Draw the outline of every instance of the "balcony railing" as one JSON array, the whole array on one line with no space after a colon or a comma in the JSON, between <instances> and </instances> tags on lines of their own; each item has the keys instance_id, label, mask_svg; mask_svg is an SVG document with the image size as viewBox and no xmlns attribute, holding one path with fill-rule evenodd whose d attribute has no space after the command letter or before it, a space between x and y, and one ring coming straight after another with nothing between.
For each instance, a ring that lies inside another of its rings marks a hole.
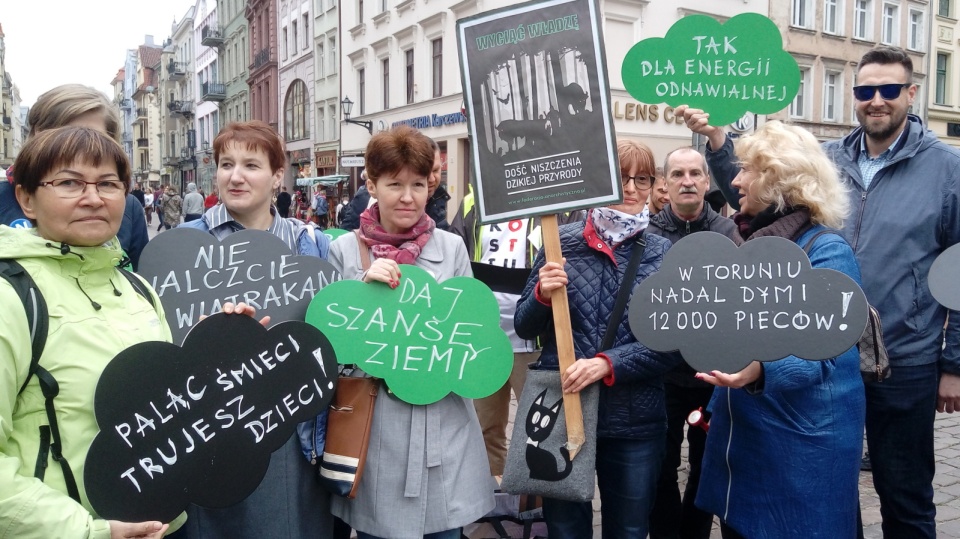
<instances>
[{"instance_id":1,"label":"balcony railing","mask_svg":"<svg viewBox=\"0 0 960 539\"><path fill-rule=\"evenodd\" d=\"M138 118L146 118L147 116L147 112L145 108L137 108L136 110L136 114Z\"/></svg>"},{"instance_id":2,"label":"balcony railing","mask_svg":"<svg viewBox=\"0 0 960 539\"><path fill-rule=\"evenodd\" d=\"M149 147L149 139L147 138L138 138L136 141L138 149L139 148L145 148Z\"/></svg>"},{"instance_id":3,"label":"balcony railing","mask_svg":"<svg viewBox=\"0 0 960 539\"><path fill-rule=\"evenodd\" d=\"M220 102L224 100L226 96L226 86L224 83L212 82L203 82L201 85L201 97L203 101Z\"/></svg>"},{"instance_id":4,"label":"balcony railing","mask_svg":"<svg viewBox=\"0 0 960 539\"><path fill-rule=\"evenodd\" d=\"M179 81L183 79L186 75L186 68L184 63L172 60L168 62L167 68L168 78L172 81Z\"/></svg>"},{"instance_id":5,"label":"balcony railing","mask_svg":"<svg viewBox=\"0 0 960 539\"><path fill-rule=\"evenodd\" d=\"M201 44L205 46L214 47L219 47L225 42L220 28L216 26L204 26L201 31Z\"/></svg>"},{"instance_id":6,"label":"balcony railing","mask_svg":"<svg viewBox=\"0 0 960 539\"><path fill-rule=\"evenodd\" d=\"M168 156L163 158L162 162L163 166L171 167L175 167L179 166L179 158L174 156Z\"/></svg>"},{"instance_id":7,"label":"balcony railing","mask_svg":"<svg viewBox=\"0 0 960 539\"><path fill-rule=\"evenodd\" d=\"M251 70L255 70L264 65L270 62L270 52L269 48L264 48L259 51L254 57L253 61L251 65Z\"/></svg>"},{"instance_id":8,"label":"balcony railing","mask_svg":"<svg viewBox=\"0 0 960 539\"><path fill-rule=\"evenodd\" d=\"M172 116L182 116L188 119L193 113L193 103L189 101L176 100L178 101L171 101L168 105L168 109Z\"/></svg>"}]
</instances>

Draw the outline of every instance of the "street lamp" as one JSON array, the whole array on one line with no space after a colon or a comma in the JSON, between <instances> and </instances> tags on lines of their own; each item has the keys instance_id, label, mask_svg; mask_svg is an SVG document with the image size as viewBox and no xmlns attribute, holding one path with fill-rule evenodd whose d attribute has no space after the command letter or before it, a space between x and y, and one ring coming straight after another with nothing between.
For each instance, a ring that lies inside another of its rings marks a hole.
<instances>
[{"instance_id":1,"label":"street lamp","mask_svg":"<svg viewBox=\"0 0 960 539\"><path fill-rule=\"evenodd\" d=\"M348 97L346 97L340 102L344 117L344 122L359 125L366 128L372 136L373 122L371 121L359 121L350 119L353 103Z\"/></svg>"}]
</instances>

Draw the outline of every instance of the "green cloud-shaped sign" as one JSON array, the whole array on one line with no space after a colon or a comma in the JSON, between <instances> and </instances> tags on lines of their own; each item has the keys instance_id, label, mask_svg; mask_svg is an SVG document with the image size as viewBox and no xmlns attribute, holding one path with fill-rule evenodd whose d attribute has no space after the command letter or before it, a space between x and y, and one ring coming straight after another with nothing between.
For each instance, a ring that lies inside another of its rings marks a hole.
<instances>
[{"instance_id":1,"label":"green cloud-shaped sign","mask_svg":"<svg viewBox=\"0 0 960 539\"><path fill-rule=\"evenodd\" d=\"M637 100L647 103L666 103L672 106L686 104L709 112L711 125L720 126L734 122L748 111L764 114L780 111L791 103L798 92L801 78L796 60L784 50L779 29L771 19L755 13L744 13L733 17L723 24L708 16L693 15L682 18L671 27L664 38L651 38L640 41L627 53L622 66L622 77L627 91Z\"/></svg>"},{"instance_id":2,"label":"green cloud-shaped sign","mask_svg":"<svg viewBox=\"0 0 960 539\"><path fill-rule=\"evenodd\" d=\"M402 265L400 286L393 290L383 283L343 280L324 287L313 299L307 311L306 322L320 329L329 339L340 363L357 365L374 377L383 378L396 396L405 402L421 405L435 402L452 392L467 398L483 398L496 392L508 379L513 363L512 345L499 324L499 306L488 286L473 278L457 277L439 283L427 272L415 266Z\"/></svg>"}]
</instances>

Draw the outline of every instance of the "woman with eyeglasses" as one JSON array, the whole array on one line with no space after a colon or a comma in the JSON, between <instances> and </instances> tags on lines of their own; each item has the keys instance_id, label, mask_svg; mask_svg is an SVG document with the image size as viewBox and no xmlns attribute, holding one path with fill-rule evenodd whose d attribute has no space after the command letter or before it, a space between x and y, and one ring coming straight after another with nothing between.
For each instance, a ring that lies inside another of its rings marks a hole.
<instances>
[{"instance_id":1,"label":"woman with eyeglasses","mask_svg":"<svg viewBox=\"0 0 960 539\"><path fill-rule=\"evenodd\" d=\"M20 264L35 283L47 306L49 329L39 365L55 380L60 392L52 399L63 460L54 458L56 446L51 447L50 422L38 374L29 376L33 342L22 300L7 279L0 279L0 486L0 535L22 538L73 537L124 538L131 537L160 538L169 528L161 522L127 523L100 519L85 497L83 478L86 452L98 430L93 407L94 389L105 366L123 349L146 340L168 341L172 338L159 300L145 282L116 268L123 255L117 236L123 218L130 177L127 158L121 146L101 131L84 127L61 127L33 135L19 153L14 174L14 195L33 228L0 227L0 259L11 259ZM184 521L182 516L173 523L174 529ZM70 474L77 484L71 489ZM140 282L140 292L133 283Z\"/></svg>"},{"instance_id":2,"label":"woman with eyeglasses","mask_svg":"<svg viewBox=\"0 0 960 539\"><path fill-rule=\"evenodd\" d=\"M533 368L558 370L558 356L552 321L551 294L566 284L577 361L561 375L564 392L575 393L594 383L600 384L596 464L601 503L603 538L644 539L647 535L649 514L653 504L666 435L666 417L661 376L679 363L679 356L651 351L636 340L628 327L626 310L615 324L615 337L609 349L600 348L620 287L631 289L658 270L670 242L658 236L644 234L649 218L645 205L654 180L655 166L651 149L636 141L619 141L618 147L624 203L590 210L585 221L560 227L560 240L566 264L546 262L542 250L538 255L514 316L517 335L529 339L540 337L544 345L539 361ZM593 537L593 504L543 498L543 511L551 539ZM624 275L632 255L641 248L638 269L634 275Z\"/></svg>"}]
</instances>

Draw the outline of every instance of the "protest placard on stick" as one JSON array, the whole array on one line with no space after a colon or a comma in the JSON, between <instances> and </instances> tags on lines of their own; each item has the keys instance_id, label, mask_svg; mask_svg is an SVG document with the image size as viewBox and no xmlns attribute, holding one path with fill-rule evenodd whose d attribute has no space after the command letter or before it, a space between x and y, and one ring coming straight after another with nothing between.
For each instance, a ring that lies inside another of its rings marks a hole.
<instances>
[{"instance_id":1,"label":"protest placard on stick","mask_svg":"<svg viewBox=\"0 0 960 539\"><path fill-rule=\"evenodd\" d=\"M458 21L457 33L473 160L472 178L480 221L486 223L543 214L544 247L548 260L562 260L555 214L622 202L620 175L613 126L599 6L597 0L548 0L530 2L483 13ZM568 312L557 305L566 301L566 287L553 294L557 344L570 342L559 347L561 370L575 362ZM563 395L571 455L575 455L584 431L578 396L567 393Z\"/></svg>"}]
</instances>

